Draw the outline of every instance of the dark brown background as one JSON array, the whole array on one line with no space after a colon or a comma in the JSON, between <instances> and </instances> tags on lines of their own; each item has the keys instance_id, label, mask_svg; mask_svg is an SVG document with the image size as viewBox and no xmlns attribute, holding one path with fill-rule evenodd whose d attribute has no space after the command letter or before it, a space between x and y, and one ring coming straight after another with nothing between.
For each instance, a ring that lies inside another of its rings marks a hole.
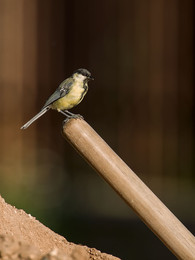
<instances>
[{"instance_id":1,"label":"dark brown background","mask_svg":"<svg viewBox=\"0 0 195 260\"><path fill-rule=\"evenodd\" d=\"M20 127L40 110L42 106L58 85L76 69L82 67L89 69L96 80L90 83L89 92L84 100L73 112L82 114L92 126L191 231L195 231L194 188L194 153L195 149L194 114L194 4L192 0L183 1L177 0L164 1L160 0L121 1L113 0L100 1L32 0L0 0L0 86L1 90L0 131L1 140L0 161L0 192L7 201L29 212L51 228L76 243L86 244L91 247L95 247L124 259L161 259L175 259L161 243L144 225L104 181L84 162L61 136L62 115L51 111L36 122L27 131L21 131Z\"/></svg>"}]
</instances>

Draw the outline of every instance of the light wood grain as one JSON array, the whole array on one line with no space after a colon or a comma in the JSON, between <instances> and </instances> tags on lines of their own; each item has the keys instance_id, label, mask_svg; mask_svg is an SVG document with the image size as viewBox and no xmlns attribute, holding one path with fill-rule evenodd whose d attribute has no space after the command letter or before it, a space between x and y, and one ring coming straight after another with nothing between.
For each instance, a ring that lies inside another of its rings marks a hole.
<instances>
[{"instance_id":1,"label":"light wood grain","mask_svg":"<svg viewBox=\"0 0 195 260\"><path fill-rule=\"evenodd\" d=\"M145 223L162 241L179 259L191 260L195 258L195 238L188 230L157 197L125 163L90 126L83 119L72 119L64 124L63 131L64 136L72 145L84 158L118 193L138 215Z\"/></svg>"}]
</instances>

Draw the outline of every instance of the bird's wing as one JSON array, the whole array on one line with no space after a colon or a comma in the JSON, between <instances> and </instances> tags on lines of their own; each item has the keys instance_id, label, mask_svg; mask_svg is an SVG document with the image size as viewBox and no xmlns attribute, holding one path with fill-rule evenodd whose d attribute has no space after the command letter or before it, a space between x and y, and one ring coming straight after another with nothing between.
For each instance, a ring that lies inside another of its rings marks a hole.
<instances>
[{"instance_id":1,"label":"bird's wing","mask_svg":"<svg viewBox=\"0 0 195 260\"><path fill-rule=\"evenodd\" d=\"M72 85L74 80L71 78L67 78L69 79L64 80L56 90L49 98L44 105L42 109L43 109L53 103L57 100L63 97L68 94Z\"/></svg>"}]
</instances>

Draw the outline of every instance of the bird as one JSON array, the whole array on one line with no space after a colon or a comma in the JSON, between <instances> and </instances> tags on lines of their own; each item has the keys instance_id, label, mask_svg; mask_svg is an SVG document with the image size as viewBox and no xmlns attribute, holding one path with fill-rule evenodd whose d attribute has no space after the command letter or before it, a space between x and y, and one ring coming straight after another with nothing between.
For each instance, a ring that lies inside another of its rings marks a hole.
<instances>
[{"instance_id":1,"label":"bird","mask_svg":"<svg viewBox=\"0 0 195 260\"><path fill-rule=\"evenodd\" d=\"M68 110L76 106L82 101L88 90L88 83L90 80L94 80L94 78L92 77L90 72L86 69L80 68L73 72L73 74L68 78L63 81L56 90L48 99L44 105L39 113L37 114L25 124L21 127L21 129L25 129L29 127L33 122L39 118L49 110L51 109L56 110L64 115L69 119L70 118L77 118L81 115L78 115L74 114L69 111Z\"/></svg>"}]
</instances>

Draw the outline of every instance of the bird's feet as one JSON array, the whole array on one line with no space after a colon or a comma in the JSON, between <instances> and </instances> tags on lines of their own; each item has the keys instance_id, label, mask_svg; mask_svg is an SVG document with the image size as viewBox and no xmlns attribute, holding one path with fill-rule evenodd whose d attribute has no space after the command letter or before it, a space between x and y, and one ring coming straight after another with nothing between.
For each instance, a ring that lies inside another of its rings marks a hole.
<instances>
[{"instance_id":1,"label":"bird's feet","mask_svg":"<svg viewBox=\"0 0 195 260\"><path fill-rule=\"evenodd\" d=\"M63 122L63 124L67 122L71 119L73 118L76 119L81 118L79 119L84 119L82 115L78 114L74 114L67 110L63 111L58 111L67 117Z\"/></svg>"}]
</instances>

